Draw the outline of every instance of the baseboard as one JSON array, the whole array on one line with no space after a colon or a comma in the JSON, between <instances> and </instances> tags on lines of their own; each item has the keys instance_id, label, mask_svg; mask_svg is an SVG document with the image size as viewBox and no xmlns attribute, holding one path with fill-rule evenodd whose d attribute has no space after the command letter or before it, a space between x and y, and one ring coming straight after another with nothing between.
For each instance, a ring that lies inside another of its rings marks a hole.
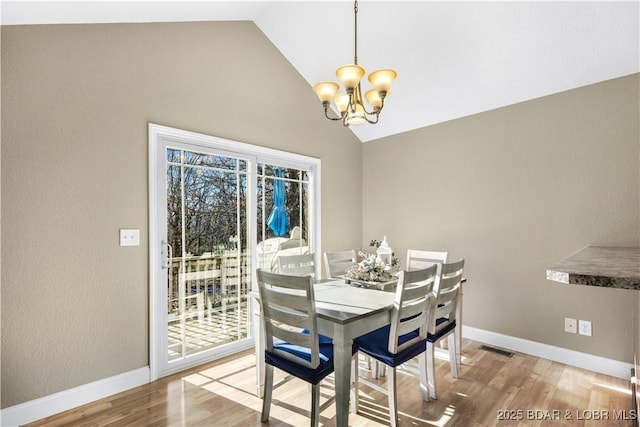
<instances>
[{"instance_id":1,"label":"baseboard","mask_svg":"<svg viewBox=\"0 0 640 427\"><path fill-rule=\"evenodd\" d=\"M462 336L472 340L539 357L568 365L577 367L604 374L626 380L630 380L630 371L633 366L632 364L589 354L550 345L480 329L468 326L463 326L462 331Z\"/></svg>"},{"instance_id":2,"label":"baseboard","mask_svg":"<svg viewBox=\"0 0 640 427\"><path fill-rule=\"evenodd\" d=\"M4 427L14 427L41 419L127 390L150 382L150 371L148 366L100 380L40 398L0 410L0 425Z\"/></svg>"}]
</instances>

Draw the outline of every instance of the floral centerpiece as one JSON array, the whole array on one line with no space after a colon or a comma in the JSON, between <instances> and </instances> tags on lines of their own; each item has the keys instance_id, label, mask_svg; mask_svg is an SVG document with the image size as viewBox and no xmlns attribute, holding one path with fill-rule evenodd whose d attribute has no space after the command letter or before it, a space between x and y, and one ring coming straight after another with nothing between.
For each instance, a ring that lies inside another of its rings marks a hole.
<instances>
[{"instance_id":1,"label":"floral centerpiece","mask_svg":"<svg viewBox=\"0 0 640 427\"><path fill-rule=\"evenodd\" d=\"M357 255L363 259L357 265L349 269L345 272L345 276L350 279L367 282L387 282L393 279L394 275L398 271L399 265L399 259L393 254L391 258L391 262L388 264L383 261L377 253L371 253L359 251ZM379 248L382 242L373 239L370 243L370 247Z\"/></svg>"}]
</instances>

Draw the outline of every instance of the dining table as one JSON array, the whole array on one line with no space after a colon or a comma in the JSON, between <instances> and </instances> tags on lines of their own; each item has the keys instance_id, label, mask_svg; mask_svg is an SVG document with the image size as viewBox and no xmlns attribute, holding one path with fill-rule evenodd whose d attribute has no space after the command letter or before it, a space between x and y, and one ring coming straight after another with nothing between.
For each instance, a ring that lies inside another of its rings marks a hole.
<instances>
[{"instance_id":1,"label":"dining table","mask_svg":"<svg viewBox=\"0 0 640 427\"><path fill-rule=\"evenodd\" d=\"M390 323L390 317L394 303L395 293L376 289L353 286L340 279L318 280L314 285L314 292L319 333L332 338L334 351L334 369L336 416L336 426L348 426L351 395L351 367L353 339L384 326ZM258 393L261 397L264 387L264 358L258 356L256 369ZM264 354L263 334L256 339L256 354L260 355ZM354 393L354 399L357 399L357 393Z\"/></svg>"}]
</instances>

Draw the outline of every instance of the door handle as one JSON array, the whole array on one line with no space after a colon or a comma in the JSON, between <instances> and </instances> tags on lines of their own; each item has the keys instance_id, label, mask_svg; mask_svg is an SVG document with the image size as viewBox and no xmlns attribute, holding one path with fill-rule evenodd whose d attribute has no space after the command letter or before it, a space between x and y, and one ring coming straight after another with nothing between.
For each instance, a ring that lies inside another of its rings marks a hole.
<instances>
[{"instance_id":1,"label":"door handle","mask_svg":"<svg viewBox=\"0 0 640 427\"><path fill-rule=\"evenodd\" d=\"M172 246L167 242L163 240L161 243L161 268L163 268L167 269L171 267L172 253Z\"/></svg>"}]
</instances>

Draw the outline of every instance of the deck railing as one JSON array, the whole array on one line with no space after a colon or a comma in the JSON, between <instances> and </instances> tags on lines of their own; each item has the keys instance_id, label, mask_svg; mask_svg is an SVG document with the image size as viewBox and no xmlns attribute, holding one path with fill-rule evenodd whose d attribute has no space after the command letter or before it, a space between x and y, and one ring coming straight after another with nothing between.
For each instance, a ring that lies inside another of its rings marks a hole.
<instances>
[{"instance_id":1,"label":"deck railing","mask_svg":"<svg viewBox=\"0 0 640 427\"><path fill-rule=\"evenodd\" d=\"M168 312L171 317L196 314L201 315L206 310L210 312L214 308L245 301L248 293L250 281L249 261L247 251L226 250L215 253L205 253L201 255L175 258L171 259L168 275Z\"/></svg>"}]
</instances>

